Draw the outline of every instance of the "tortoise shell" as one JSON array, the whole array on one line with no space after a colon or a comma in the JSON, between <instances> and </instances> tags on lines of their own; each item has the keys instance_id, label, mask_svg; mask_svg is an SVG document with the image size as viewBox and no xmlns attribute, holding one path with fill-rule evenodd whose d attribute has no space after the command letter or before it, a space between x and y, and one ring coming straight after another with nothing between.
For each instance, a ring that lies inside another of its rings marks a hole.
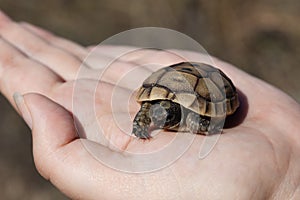
<instances>
[{"instance_id":1,"label":"tortoise shell","mask_svg":"<svg viewBox=\"0 0 300 200\"><path fill-rule=\"evenodd\" d=\"M235 87L230 79L220 70L207 64L191 62L183 62L166 67L165 67L151 74L143 83L142 87L139 89L136 97L138 102L161 100L169 100L178 104L190 110L203 116L212 117L223 117L234 113L239 106L238 95Z\"/></svg>"}]
</instances>

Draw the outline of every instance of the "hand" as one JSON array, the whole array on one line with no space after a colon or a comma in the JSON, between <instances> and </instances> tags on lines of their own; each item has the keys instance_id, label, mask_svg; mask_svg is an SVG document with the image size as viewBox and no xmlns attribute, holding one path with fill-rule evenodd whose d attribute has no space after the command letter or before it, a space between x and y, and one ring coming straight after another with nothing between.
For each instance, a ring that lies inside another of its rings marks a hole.
<instances>
[{"instance_id":1,"label":"hand","mask_svg":"<svg viewBox=\"0 0 300 200\"><path fill-rule=\"evenodd\" d=\"M201 144L205 137L197 134L191 146L180 158L170 165L154 172L137 174L122 172L111 168L96 159L98 154L117 162L132 159L125 152L139 152L148 153L162 147L172 141L176 134L171 132L161 132L149 141L140 140L125 134L114 122L110 105L115 82L140 63L158 62L163 65L176 63L181 60L165 52L152 50L141 50L138 55L129 54L114 62L96 89L95 93L96 119L104 129L100 134L94 130L95 122L90 120L88 112L85 118L72 109L72 101L81 102L83 112L91 105L84 100L94 92L90 85L98 82L95 75L103 70L100 66L117 51L131 49L130 47L105 46L97 50L95 62L90 62L85 74L79 81L77 76L82 60L89 54L89 49L64 39L57 37L46 31L28 24L14 22L3 14L0 14L0 90L15 108L18 108L13 99L13 94L18 91L25 96L15 95L19 111L32 130L34 160L40 174L68 196L75 199L244 199L300 199L299 185L300 177L300 137L299 130L300 106L292 99L282 92L266 83L243 72L227 63L214 59L215 63L230 77L244 96L240 110L246 113L243 120L239 124L224 130L218 142L210 154L205 159L199 160L198 155ZM172 50L194 61L205 62L206 56L191 52ZM128 82L121 87L117 86L125 97L132 93L133 86ZM85 138L78 137L72 113L82 126ZM133 115L137 112L138 106L134 101L130 100L129 112ZM142 68L137 72L142 76L156 69L151 68ZM77 91L83 95L72 98L75 82ZM118 116L125 111L123 106L119 106L115 112ZM154 164L163 160L153 160Z\"/></svg>"}]
</instances>

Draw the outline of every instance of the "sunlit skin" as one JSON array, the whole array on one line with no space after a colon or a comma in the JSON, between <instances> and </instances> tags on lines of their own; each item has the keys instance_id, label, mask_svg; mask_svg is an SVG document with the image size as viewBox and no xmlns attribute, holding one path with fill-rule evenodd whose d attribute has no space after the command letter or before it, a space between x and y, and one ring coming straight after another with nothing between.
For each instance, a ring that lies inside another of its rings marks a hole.
<instances>
[{"instance_id":1,"label":"sunlit skin","mask_svg":"<svg viewBox=\"0 0 300 200\"><path fill-rule=\"evenodd\" d=\"M244 97L241 102L241 110L244 114L243 121L225 130L210 155L201 161L198 157L199 148L205 136L197 135L191 147L175 162L156 172L138 174L124 173L110 168L99 162L84 148L83 144L93 146L94 150L108 157L123 156L123 151L142 152L151 150L164 145L174 137L174 132L161 132L147 142L123 133L113 122L109 96L116 81L137 64L152 61L167 65L180 62L179 58L161 51L151 50L140 51L138 55L127 55L114 63L111 70L107 72L109 78L102 80L101 90L96 90L96 113L98 120L107 123L103 130L109 142L99 139L96 143L90 140L97 132L87 131L88 139L79 139L73 122L72 107L73 84L82 61L92 49L84 47L29 24L15 22L0 13L0 91L20 114L32 129L33 151L35 165L40 174L46 179L51 181L57 188L72 199L296 199L300 199L299 183L300 179L300 105L281 91L225 62L215 59L215 63L228 75ZM96 81L93 70L98 70L102 63L115 52L124 49L130 50L132 47L104 46L96 51L98 57L88 64L92 67L78 87L82 90L82 98L89 89L89 81ZM207 58L197 53L173 50L192 60L199 62L206 62ZM18 110L12 96L16 91L24 95L24 102L20 101ZM133 100L128 109L133 116L139 110L139 105ZM124 95L134 88L124 87ZM120 107L116 114L124 113L124 108ZM82 109L89 105L82 103ZM94 124L88 121L83 124ZM123 70L117 70L121 65ZM154 69L144 68L149 71Z\"/></svg>"}]
</instances>

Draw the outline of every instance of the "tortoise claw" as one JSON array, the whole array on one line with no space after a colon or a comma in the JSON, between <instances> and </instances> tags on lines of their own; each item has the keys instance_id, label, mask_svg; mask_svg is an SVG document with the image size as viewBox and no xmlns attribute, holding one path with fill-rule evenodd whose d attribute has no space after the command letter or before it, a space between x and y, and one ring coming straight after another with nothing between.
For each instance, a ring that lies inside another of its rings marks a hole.
<instances>
[{"instance_id":1,"label":"tortoise claw","mask_svg":"<svg viewBox=\"0 0 300 200\"><path fill-rule=\"evenodd\" d=\"M150 139L151 138L150 134L146 131L133 131L132 133L137 137L141 139Z\"/></svg>"}]
</instances>

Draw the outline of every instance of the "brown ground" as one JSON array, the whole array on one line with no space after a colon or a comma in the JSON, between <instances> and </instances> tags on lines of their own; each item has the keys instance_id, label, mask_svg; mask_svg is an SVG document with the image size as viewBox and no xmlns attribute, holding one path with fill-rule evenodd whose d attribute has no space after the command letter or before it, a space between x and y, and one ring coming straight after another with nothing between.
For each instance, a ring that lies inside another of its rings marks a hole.
<instances>
[{"instance_id":1,"label":"brown ground","mask_svg":"<svg viewBox=\"0 0 300 200\"><path fill-rule=\"evenodd\" d=\"M0 0L0 8L13 18L20 21L27 21L53 31L58 34L76 41L84 45L96 44L118 32L132 28L146 26L157 26L175 29L192 37L205 47L208 52L232 63L251 74L261 78L282 89L300 102L300 28L299 24L300 18L300 1L296 0L250 1L236 0L230 1L222 0L218 1L190 0L145 1L135 0L126 1L122 0L53 0L49 1L31 0ZM0 131L2 138L0 142L0 199L45 199L68 199L39 176L34 167L31 152L31 140L29 130L20 118L1 95L0 98Z\"/></svg>"}]
</instances>

